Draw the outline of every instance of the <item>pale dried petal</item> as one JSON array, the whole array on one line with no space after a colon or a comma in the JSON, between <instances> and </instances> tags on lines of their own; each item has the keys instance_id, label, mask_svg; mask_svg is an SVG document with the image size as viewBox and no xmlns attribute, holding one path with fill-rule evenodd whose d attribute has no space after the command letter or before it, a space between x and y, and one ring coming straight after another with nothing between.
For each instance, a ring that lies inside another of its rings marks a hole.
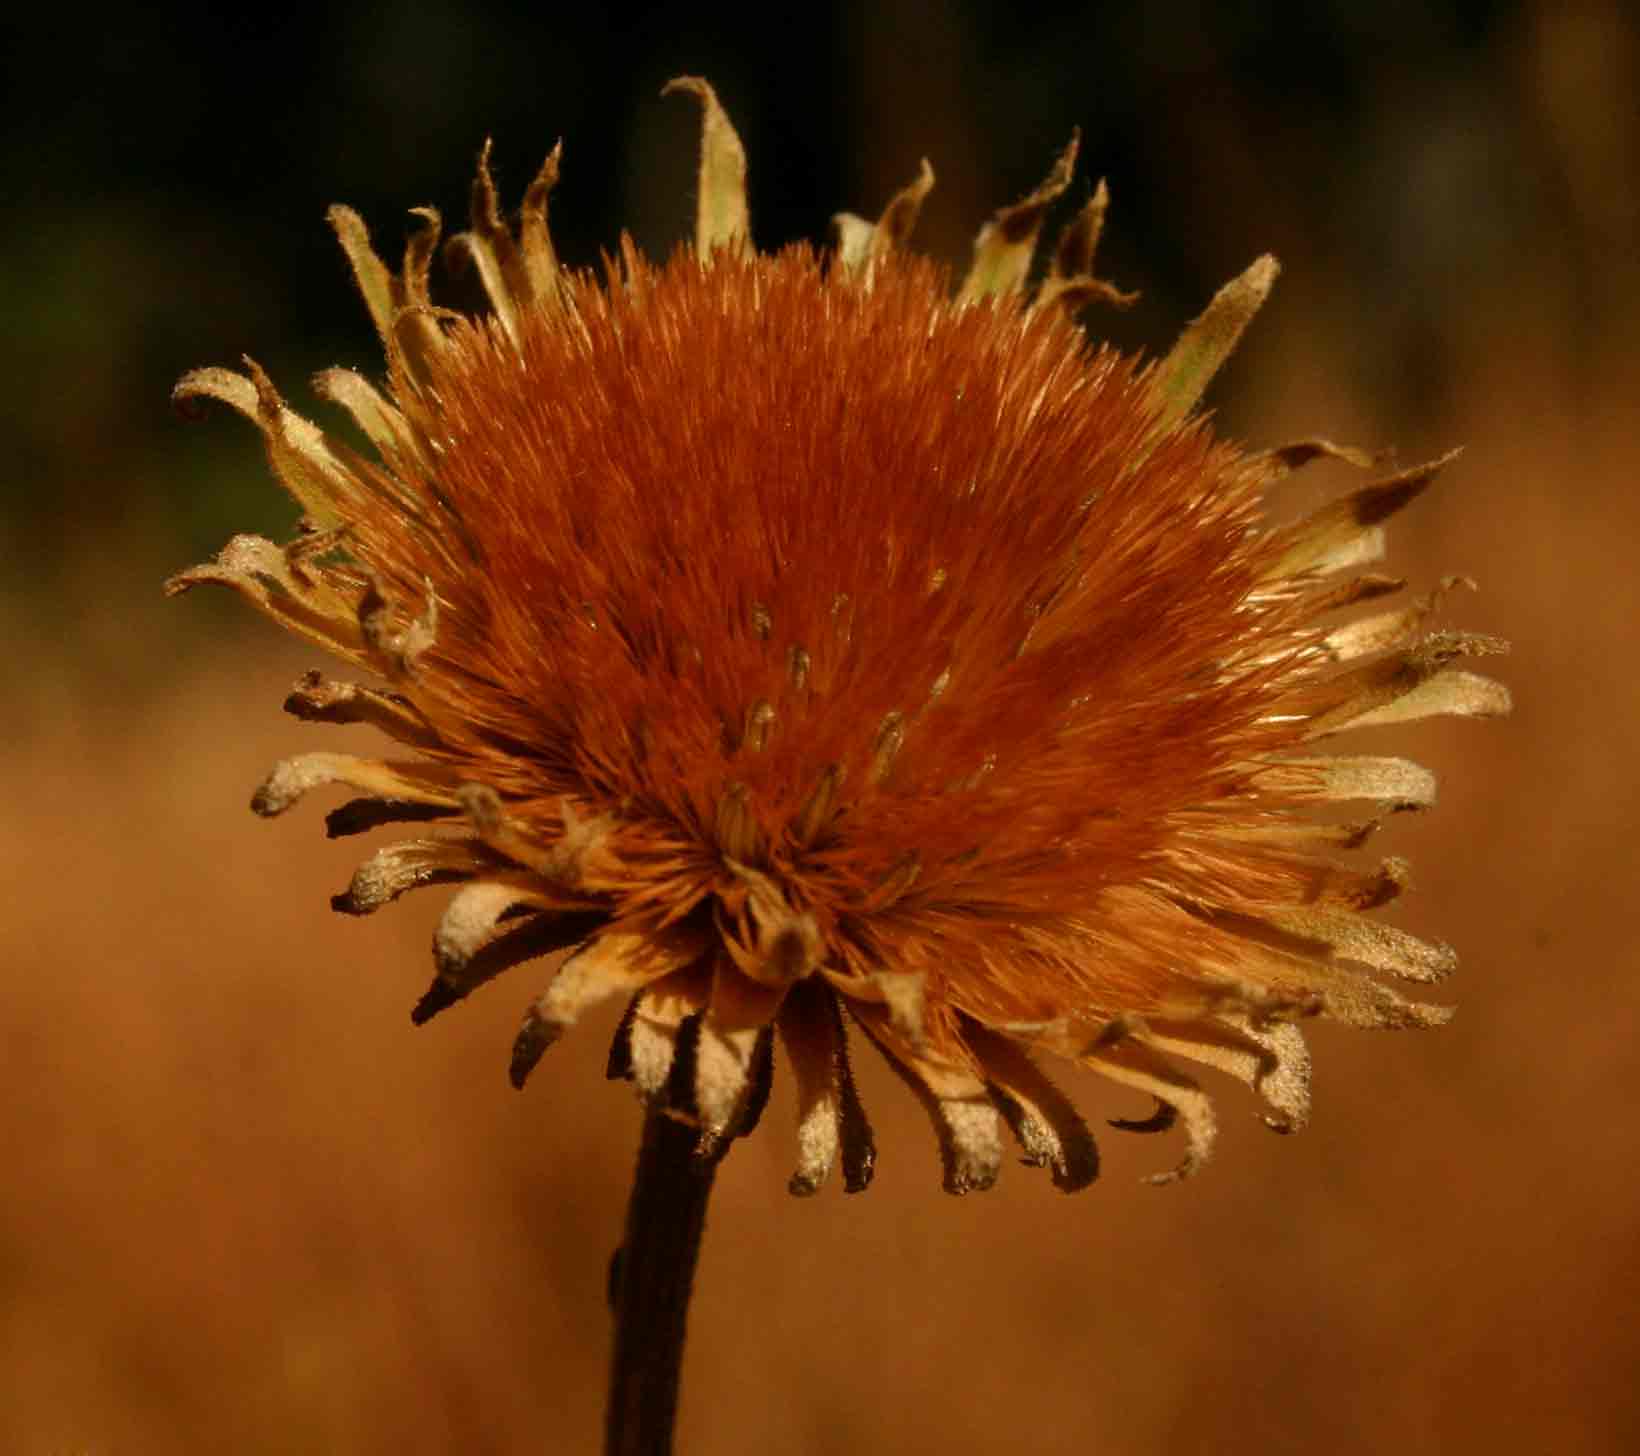
<instances>
[{"instance_id":1,"label":"pale dried petal","mask_svg":"<svg viewBox=\"0 0 1640 1456\"><path fill-rule=\"evenodd\" d=\"M647 1103L665 1105L692 1116L694 1048L698 1042L700 1023L711 994L712 978L709 966L700 964L666 975L649 986L637 997L627 1036L628 1074ZM686 1041L688 1056L674 1080L674 1063L680 1059L681 1043Z\"/></svg>"},{"instance_id":2,"label":"pale dried petal","mask_svg":"<svg viewBox=\"0 0 1640 1456\"><path fill-rule=\"evenodd\" d=\"M1084 1063L1111 1080L1147 1093L1172 1112L1185 1124L1186 1154L1171 1171L1150 1176L1144 1181L1163 1185L1192 1175L1210 1158L1218 1129L1211 1101L1200 1089L1196 1082L1155 1052L1130 1036L1096 1045L1084 1054Z\"/></svg>"},{"instance_id":3,"label":"pale dried petal","mask_svg":"<svg viewBox=\"0 0 1640 1456\"><path fill-rule=\"evenodd\" d=\"M1425 941L1405 931L1351 911L1307 906L1284 911L1268 912L1268 920L1281 928L1326 945L1334 954L1414 982L1433 983L1444 979L1457 968L1457 953L1447 944Z\"/></svg>"},{"instance_id":4,"label":"pale dried petal","mask_svg":"<svg viewBox=\"0 0 1640 1456\"><path fill-rule=\"evenodd\" d=\"M525 881L509 879L481 879L465 886L451 898L435 930L433 938L433 959L440 977L454 986L461 983L465 969L476 953L495 936L498 926L510 913L539 903L532 894Z\"/></svg>"},{"instance_id":5,"label":"pale dried petal","mask_svg":"<svg viewBox=\"0 0 1640 1456\"><path fill-rule=\"evenodd\" d=\"M751 1093L755 1090L754 1074L760 1045L767 1046L767 1035L785 997L787 986L766 987L744 977L726 959L720 959L715 969L710 1003L702 1023L696 1054L694 1098L696 1111L709 1144L741 1132Z\"/></svg>"},{"instance_id":6,"label":"pale dried petal","mask_svg":"<svg viewBox=\"0 0 1640 1456\"><path fill-rule=\"evenodd\" d=\"M419 221L420 226L412 229L406 238L400 277L394 282L398 305L393 324L394 332L399 331L405 314L422 314L434 311L430 291L430 276L433 259L438 254L443 220L435 207L422 206L410 209L410 215Z\"/></svg>"},{"instance_id":7,"label":"pale dried petal","mask_svg":"<svg viewBox=\"0 0 1640 1456\"><path fill-rule=\"evenodd\" d=\"M539 306L559 303L560 268L548 226L548 199L559 178L562 149L561 140L552 149L526 193L521 210L519 241L524 288L518 291Z\"/></svg>"},{"instance_id":8,"label":"pale dried petal","mask_svg":"<svg viewBox=\"0 0 1640 1456\"><path fill-rule=\"evenodd\" d=\"M424 471L430 467L430 453L425 442L412 427L404 414L356 370L337 367L325 370L315 376L314 387L320 396L345 408L387 465L409 463ZM393 497L402 509L412 509L402 493Z\"/></svg>"},{"instance_id":9,"label":"pale dried petal","mask_svg":"<svg viewBox=\"0 0 1640 1456\"><path fill-rule=\"evenodd\" d=\"M1435 803L1437 782L1432 772L1404 758L1357 755L1341 755L1325 757L1288 757L1261 770L1259 781L1264 790L1298 802L1345 802L1357 800L1374 800L1394 809L1423 808Z\"/></svg>"},{"instance_id":10,"label":"pale dried petal","mask_svg":"<svg viewBox=\"0 0 1640 1456\"><path fill-rule=\"evenodd\" d=\"M1097 1146L1086 1124L1064 1094L1013 1039L971 1022L965 1029L964 1040L984 1069L992 1097L1032 1166L1049 1168L1055 1186L1067 1193L1082 1190L1096 1179L1100 1167Z\"/></svg>"},{"instance_id":11,"label":"pale dried petal","mask_svg":"<svg viewBox=\"0 0 1640 1456\"><path fill-rule=\"evenodd\" d=\"M1094 276L1092 270L1110 194L1102 178L1090 199L1060 234L1047 275L1033 299L1033 309L1056 307L1073 319L1083 308L1096 303L1121 308L1131 306L1140 297L1137 293L1124 291Z\"/></svg>"},{"instance_id":12,"label":"pale dried petal","mask_svg":"<svg viewBox=\"0 0 1640 1456\"><path fill-rule=\"evenodd\" d=\"M432 748L440 742L437 734L411 702L401 695L327 678L314 669L302 676L285 700L284 710L303 721L332 724L363 724L375 727L411 747Z\"/></svg>"},{"instance_id":13,"label":"pale dried petal","mask_svg":"<svg viewBox=\"0 0 1640 1456\"><path fill-rule=\"evenodd\" d=\"M1465 577L1447 576L1437 588L1405 607L1364 617L1341 627L1328 634L1322 645L1329 656L1338 661L1346 662L1407 646L1418 639L1447 594L1461 586L1474 591L1476 583ZM1398 590L1404 583L1393 578L1360 578L1370 591L1375 584L1380 591ZM1327 602L1318 605L1317 610L1327 610L1335 603ZM1351 601L1367 599L1359 593Z\"/></svg>"},{"instance_id":14,"label":"pale dried petal","mask_svg":"<svg viewBox=\"0 0 1640 1456\"><path fill-rule=\"evenodd\" d=\"M917 1097L931 1118L940 1142L944 1191L956 1195L988 1189L995 1183L1002 1161L1001 1118L984 1082L971 1071L920 1053L900 1036L886 1012L851 1001L850 1013Z\"/></svg>"},{"instance_id":15,"label":"pale dried petal","mask_svg":"<svg viewBox=\"0 0 1640 1456\"><path fill-rule=\"evenodd\" d=\"M565 906L530 877L489 870L483 879L467 884L451 898L433 936L433 956L436 972L432 985L412 1012L412 1022L419 1025L461 1000L500 973L521 962L568 949L598 929L607 918L603 911L577 905Z\"/></svg>"},{"instance_id":16,"label":"pale dried petal","mask_svg":"<svg viewBox=\"0 0 1640 1456\"><path fill-rule=\"evenodd\" d=\"M833 215L832 224L837 240L837 259L844 272L850 275L859 274L867 267L872 258L876 224L854 213L841 212Z\"/></svg>"},{"instance_id":17,"label":"pale dried petal","mask_svg":"<svg viewBox=\"0 0 1640 1456\"><path fill-rule=\"evenodd\" d=\"M812 982L795 984L780 1008L778 1027L797 1086L798 1118L798 1160L787 1189L796 1197L817 1193L841 1155L846 1192L861 1192L870 1182L876 1160L872 1133L853 1083L842 1022L835 995Z\"/></svg>"},{"instance_id":18,"label":"pale dried petal","mask_svg":"<svg viewBox=\"0 0 1640 1456\"><path fill-rule=\"evenodd\" d=\"M1436 633L1404 648L1356 665L1287 700L1282 711L1302 711L1309 720L1306 737L1313 739L1358 726L1416 719L1442 713L1477 715L1507 711L1508 695L1501 687L1472 674L1449 671L1450 664L1462 658L1499 653L1507 649L1498 639L1477 634Z\"/></svg>"},{"instance_id":19,"label":"pale dried petal","mask_svg":"<svg viewBox=\"0 0 1640 1456\"><path fill-rule=\"evenodd\" d=\"M1264 1119L1272 1129L1282 1132L1296 1131L1307 1122L1309 1111L1309 1056L1299 1027L1289 1022L1272 1022L1259 1026L1245 1014L1230 1013L1211 1021L1180 1023L1151 1021L1136 1035L1158 1050L1195 1061L1229 1074L1262 1096L1271 1110Z\"/></svg>"},{"instance_id":20,"label":"pale dried petal","mask_svg":"<svg viewBox=\"0 0 1640 1456\"><path fill-rule=\"evenodd\" d=\"M795 1197L815 1194L829 1176L841 1150L840 1115L837 1079L837 1056L842 1043L833 1030L831 1016L823 1011L821 1002L790 995L777 1023L797 1087L797 1162L787 1187Z\"/></svg>"},{"instance_id":21,"label":"pale dried petal","mask_svg":"<svg viewBox=\"0 0 1640 1456\"><path fill-rule=\"evenodd\" d=\"M1512 696L1508 688L1495 680L1464 671L1449 671L1427 680L1392 702L1381 705L1354 718L1347 726L1352 728L1373 727L1414 721L1433 716L1453 716L1487 718L1508 715L1512 708Z\"/></svg>"},{"instance_id":22,"label":"pale dried petal","mask_svg":"<svg viewBox=\"0 0 1640 1456\"><path fill-rule=\"evenodd\" d=\"M451 769L419 760L391 762L329 752L314 752L280 761L252 797L251 809L261 817L274 817L285 812L312 789L339 783L383 800L452 808L456 807L456 775Z\"/></svg>"},{"instance_id":23,"label":"pale dried petal","mask_svg":"<svg viewBox=\"0 0 1640 1456\"><path fill-rule=\"evenodd\" d=\"M877 260L908 243L923 202L934 185L934 173L928 159L921 160L918 178L895 195L875 225L853 214L837 214L833 220L839 239L839 261L847 274L868 280Z\"/></svg>"},{"instance_id":24,"label":"pale dried petal","mask_svg":"<svg viewBox=\"0 0 1640 1456\"><path fill-rule=\"evenodd\" d=\"M1225 1013L1219 1019L1262 1047L1273 1059L1274 1065L1259 1069L1254 1086L1274 1114L1266 1114L1265 1121L1274 1131L1288 1133L1302 1130L1308 1124L1311 1102L1311 1056L1301 1028L1291 1021L1262 1021L1243 1013Z\"/></svg>"},{"instance_id":25,"label":"pale dried petal","mask_svg":"<svg viewBox=\"0 0 1640 1456\"><path fill-rule=\"evenodd\" d=\"M1261 470L1268 483L1274 483L1318 460L1338 461L1359 468L1374 468L1385 459L1381 453L1340 445L1328 440L1316 437L1292 442L1257 453L1249 457L1249 464Z\"/></svg>"},{"instance_id":26,"label":"pale dried petal","mask_svg":"<svg viewBox=\"0 0 1640 1456\"><path fill-rule=\"evenodd\" d=\"M1109 189L1104 179L1099 180L1089 200L1063 230L1056 244L1049 270L1049 281L1066 281L1091 275L1109 203Z\"/></svg>"},{"instance_id":27,"label":"pale dried petal","mask_svg":"<svg viewBox=\"0 0 1640 1456\"><path fill-rule=\"evenodd\" d=\"M1320 998L1323 1013L1328 1017L1362 1029L1386 1030L1430 1029L1448 1024L1455 1013L1455 1008L1410 1000L1388 987L1363 977L1339 975L1336 979L1330 979Z\"/></svg>"},{"instance_id":28,"label":"pale dried petal","mask_svg":"<svg viewBox=\"0 0 1640 1456\"><path fill-rule=\"evenodd\" d=\"M1173 426L1195 408L1214 375L1232 351L1247 326L1267 298L1279 270L1276 260L1267 254L1259 258L1245 273L1222 288L1199 318L1187 327L1168 355L1156 366L1153 381L1164 406L1155 427L1159 431Z\"/></svg>"},{"instance_id":29,"label":"pale dried petal","mask_svg":"<svg viewBox=\"0 0 1640 1456\"><path fill-rule=\"evenodd\" d=\"M1263 951L1256 968L1257 983L1263 987L1268 1012L1322 1013L1356 1026L1384 1029L1437 1026L1451 1019L1452 1009L1412 1001L1353 966L1333 964L1333 945L1326 939L1287 926L1281 919L1283 912L1257 912L1192 905L1190 912L1215 928ZM1408 947L1401 954L1416 971L1420 956L1440 957L1439 948L1417 953ZM1238 998L1247 1004L1225 1009L1260 1009L1256 998Z\"/></svg>"},{"instance_id":30,"label":"pale dried petal","mask_svg":"<svg viewBox=\"0 0 1640 1456\"><path fill-rule=\"evenodd\" d=\"M471 194L469 231L458 236L475 264L498 320L516 347L518 342L519 310L528 300L518 296L513 286L519 267L515 241L501 214L499 199L490 170L492 139L487 138L481 150Z\"/></svg>"},{"instance_id":31,"label":"pale dried petal","mask_svg":"<svg viewBox=\"0 0 1640 1456\"><path fill-rule=\"evenodd\" d=\"M357 284L386 350L392 352L394 318L403 304L401 287L371 245L367 228L361 217L352 209L342 205L333 205L327 215L354 273Z\"/></svg>"},{"instance_id":32,"label":"pale dried petal","mask_svg":"<svg viewBox=\"0 0 1640 1456\"><path fill-rule=\"evenodd\" d=\"M742 142L708 82L699 77L686 76L673 79L662 88L662 96L682 92L694 95L702 104L702 140L698 179L696 253L704 262L717 247L743 248L749 244L750 232L746 187L746 158Z\"/></svg>"},{"instance_id":33,"label":"pale dried petal","mask_svg":"<svg viewBox=\"0 0 1640 1456\"><path fill-rule=\"evenodd\" d=\"M678 930L651 936L611 930L596 935L563 963L548 988L529 1008L514 1044L510 1075L514 1086L521 1088L539 1059L586 1010L612 997L631 994L672 975L699 960L706 948L703 936ZM641 1059L645 1069L638 1079L648 1093L663 1085L671 1062L668 1051L664 1070L652 1067L652 1058L641 1056L636 1035L641 1025L655 1021L655 1007L640 1007L633 1020L632 1058L635 1072ZM700 1007L694 1003L672 1020L670 1030L675 1037L677 1021Z\"/></svg>"},{"instance_id":34,"label":"pale dried petal","mask_svg":"<svg viewBox=\"0 0 1640 1456\"><path fill-rule=\"evenodd\" d=\"M382 847L358 866L346 891L331 898L332 908L342 913L361 916L371 914L413 889L470 878L487 868L470 841L454 839L412 839Z\"/></svg>"},{"instance_id":35,"label":"pale dried petal","mask_svg":"<svg viewBox=\"0 0 1640 1456\"><path fill-rule=\"evenodd\" d=\"M1375 560L1382 555L1384 540L1381 523L1422 494L1445 467L1457 459L1462 451L1453 451L1437 459L1363 487L1325 505L1301 521L1273 532L1272 541L1281 549L1265 576L1271 580L1307 573L1324 575Z\"/></svg>"},{"instance_id":36,"label":"pale dried petal","mask_svg":"<svg viewBox=\"0 0 1640 1456\"><path fill-rule=\"evenodd\" d=\"M315 525L326 529L339 523L338 505L358 493L359 486L319 428L287 407L261 367L246 357L246 376L221 368L206 368L186 373L173 389L173 399L181 403L207 397L229 405L261 429L273 471Z\"/></svg>"},{"instance_id":37,"label":"pale dried petal","mask_svg":"<svg viewBox=\"0 0 1640 1456\"><path fill-rule=\"evenodd\" d=\"M430 379L429 361L444 351L444 340L439 320L450 315L432 306L429 290L430 262L437 251L441 228L440 214L431 207L411 208L411 216L421 223L407 237L400 274L393 275L372 249L364 223L348 208L337 206L330 209L329 219L352 266L381 338L396 385L416 390Z\"/></svg>"},{"instance_id":38,"label":"pale dried petal","mask_svg":"<svg viewBox=\"0 0 1640 1456\"><path fill-rule=\"evenodd\" d=\"M231 539L213 562L192 567L165 582L166 595L178 595L200 585L226 585L266 615L304 639L356 665L369 668L374 665L358 623L358 604L364 590L362 583L355 590L337 582L333 575L301 572L297 564L301 542L282 548L260 536L240 535Z\"/></svg>"},{"instance_id":39,"label":"pale dried petal","mask_svg":"<svg viewBox=\"0 0 1640 1456\"><path fill-rule=\"evenodd\" d=\"M1046 213L1070 185L1080 142L1079 133L1073 131L1071 140L1045 180L1025 198L998 211L978 232L973 263L957 295L958 304L969 304L983 297L1011 295L1023 288Z\"/></svg>"}]
</instances>

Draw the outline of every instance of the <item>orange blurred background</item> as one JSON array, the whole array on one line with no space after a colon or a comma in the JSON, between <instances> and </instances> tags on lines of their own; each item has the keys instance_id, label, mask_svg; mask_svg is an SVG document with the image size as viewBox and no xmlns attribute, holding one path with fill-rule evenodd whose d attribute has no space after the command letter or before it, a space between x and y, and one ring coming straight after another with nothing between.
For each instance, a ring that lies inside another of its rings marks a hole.
<instances>
[{"instance_id":1,"label":"orange blurred background","mask_svg":"<svg viewBox=\"0 0 1640 1456\"><path fill-rule=\"evenodd\" d=\"M986 1197L945 1198L923 1114L872 1056L858 1059L883 1158L868 1195L787 1198L793 1102L781 1083L763 1127L725 1163L708 1235L686 1369L680 1451L734 1453L1622 1452L1640 1448L1640 1210L1634 828L1640 433L1640 39L1619 4L1047 8L1027 24L990 5L889 4L686 18L639 10L608 19L426 5L231 21L187 12L10 22L6 383L0 632L7 672L0 828L0 1140L0 1448L8 1452L483 1452L596 1450L608 1332L602 1292L640 1122L629 1091L601 1077L612 1013L558 1047L521 1098L504 1077L528 970L414 1032L437 895L358 923L327 912L361 851L323 840L313 808L266 825L245 804L275 758L365 731L303 728L277 706L311 656L224 598L161 603L158 582L239 531L289 529L253 433L224 415L185 429L164 402L181 370L254 352L305 410L304 377L335 361L373 368L373 340L321 221L326 202L357 203L391 250L404 206L433 200L458 218L476 144L493 129L512 196L559 133L567 152L554 223L570 261L589 264L627 222L650 249L668 249L689 228L695 113L653 95L671 73L710 74L747 139L759 241L818 234L838 206L873 212L928 153L940 177L918 241L957 263L979 218L1035 183L1077 122L1086 170L1113 179L1104 274L1146 298L1089 329L1158 348L1259 250L1280 254L1284 280L1213 396L1225 429L1260 445L1316 433L1420 457L1466 441L1469 453L1392 532L1392 567L1422 584L1461 570L1481 585L1452 609L1459 623L1512 638L1513 720L1398 731L1395 746L1442 772L1440 807L1393 823L1379 843L1414 860L1417 889L1396 918L1461 950L1455 1023L1419 1036L1315 1030L1317 1116L1297 1139L1267 1137L1244 1093L1224 1088L1219 1158L1186 1187L1139 1187L1173 1150L1111 1132L1102 1182L1073 1200L1022 1168ZM1091 1118L1135 1113L1091 1080L1073 1087ZM1339 484L1322 473L1275 503L1285 512Z\"/></svg>"}]
</instances>

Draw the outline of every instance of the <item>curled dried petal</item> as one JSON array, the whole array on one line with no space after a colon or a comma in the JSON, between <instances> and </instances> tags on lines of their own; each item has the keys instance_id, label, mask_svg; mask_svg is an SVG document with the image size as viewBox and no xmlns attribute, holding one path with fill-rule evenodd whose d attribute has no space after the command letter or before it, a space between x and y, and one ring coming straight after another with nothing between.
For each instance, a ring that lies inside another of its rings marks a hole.
<instances>
[{"instance_id":1,"label":"curled dried petal","mask_svg":"<svg viewBox=\"0 0 1640 1456\"><path fill-rule=\"evenodd\" d=\"M991 1094L1030 1163L1050 1170L1055 1186L1067 1193L1079 1191L1094 1181L1100 1168L1097 1147L1086 1124L1063 1093L1011 1039L974 1024L965 1029L965 1040L984 1068Z\"/></svg>"},{"instance_id":2,"label":"curled dried petal","mask_svg":"<svg viewBox=\"0 0 1640 1456\"><path fill-rule=\"evenodd\" d=\"M744 247L750 239L749 214L746 196L746 158L743 145L711 86L700 77L684 76L673 79L661 90L663 95L685 92L694 95L702 105L702 139L698 181L698 210L696 228L696 252L703 260L719 247Z\"/></svg>"},{"instance_id":3,"label":"curled dried petal","mask_svg":"<svg viewBox=\"0 0 1640 1456\"><path fill-rule=\"evenodd\" d=\"M851 1003L851 1014L928 1112L938 1137L944 1173L943 1185L946 1192L959 1195L991 1188L1000 1172L1002 1149L999 1112L983 1080L959 1066L920 1054L901 1038L886 1013Z\"/></svg>"}]
</instances>

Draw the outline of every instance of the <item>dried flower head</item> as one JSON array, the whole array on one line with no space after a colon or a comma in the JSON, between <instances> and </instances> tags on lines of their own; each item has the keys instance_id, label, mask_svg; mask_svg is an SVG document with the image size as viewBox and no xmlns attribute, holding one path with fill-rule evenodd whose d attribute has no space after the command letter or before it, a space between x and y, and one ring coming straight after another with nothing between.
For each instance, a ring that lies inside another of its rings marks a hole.
<instances>
[{"instance_id":1,"label":"dried flower head","mask_svg":"<svg viewBox=\"0 0 1640 1456\"><path fill-rule=\"evenodd\" d=\"M365 860L335 908L365 915L420 885L458 885L434 937L435 980L413 1014L420 1023L519 962L541 962L511 1068L520 1086L547 1047L596 1002L627 997L610 1069L699 1126L703 1149L748 1130L766 1096L777 1031L800 1094L796 1192L813 1192L839 1160L850 1190L868 1182L875 1155L844 1052L847 1023L883 1052L933 1114L951 1192L988 1187L1002 1162L1004 1129L1067 1190L1096 1176L1094 1139L1036 1059L1050 1052L1155 1098L1155 1115L1117 1127L1186 1131L1179 1177L1209 1155L1214 1114L1184 1062L1227 1072L1256 1089L1279 1131L1305 1120L1309 1069L1298 1020L1316 1014L1367 1027L1433 1026L1447 1017L1384 979L1429 983L1452 969L1453 954L1370 917L1406 885L1404 863L1348 864L1376 821L1338 821L1339 805L1394 811L1432 802L1432 776L1406 760L1329 751L1324 741L1345 729L1507 709L1505 690L1459 665L1496 641L1428 627L1441 591L1400 609L1345 613L1404 584L1362 571L1383 552L1383 520L1425 490L1445 460L1373 481L1294 524L1267 525L1260 502L1270 484L1316 458L1371 462L1320 440L1252 454L1216 438L1196 404L1274 280L1268 257L1225 288L1164 359L1149 364L1088 343L1074 315L1123 296L1091 273L1106 198L1102 185L1064 231L1037 286L1026 284L1044 214L1071 182L1075 140L1038 190L986 223L960 289L903 247L933 176L927 167L874 224L844 215L835 253L750 247L742 146L709 87L685 78L705 113L696 242L657 266L626 242L601 279L559 265L546 226L556 149L508 225L481 155L468 230L450 241L486 287L494 314L472 319L434 305L428 283L440 222L429 210L394 274L348 209L330 215L387 351L386 390L345 369L319 375L318 392L350 413L375 450L365 458L291 411L258 367L191 373L176 395L225 401L260 427L276 474L307 514L291 545L243 536L169 588L219 583L384 686L303 677L285 707L307 722L373 725L405 746L399 758L309 752L279 764L252 802L271 817L325 784L357 795L328 815L331 835L422 825Z\"/></svg>"}]
</instances>

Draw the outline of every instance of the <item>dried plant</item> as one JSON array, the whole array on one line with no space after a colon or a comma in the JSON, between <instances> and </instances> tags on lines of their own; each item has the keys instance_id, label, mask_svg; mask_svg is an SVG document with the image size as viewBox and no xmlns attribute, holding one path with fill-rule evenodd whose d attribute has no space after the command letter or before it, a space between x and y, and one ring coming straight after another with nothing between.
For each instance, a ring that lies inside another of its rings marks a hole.
<instances>
[{"instance_id":1,"label":"dried plant","mask_svg":"<svg viewBox=\"0 0 1640 1456\"><path fill-rule=\"evenodd\" d=\"M953 294L940 270L904 248L933 173L925 165L876 222L840 217L833 253L753 251L736 132L705 82L682 79L705 109L696 239L663 266L624 244L601 278L562 267L550 243L546 207L560 161L556 149L527 193L515 228L480 157L469 228L450 251L476 268L494 312L459 316L431 300L439 218L427 209L396 274L344 207L330 216L381 335L387 387L332 369L318 392L344 407L374 449L366 458L294 413L256 366L201 370L176 391L224 401L261 429L277 476L306 512L287 546L242 536L170 588L219 583L383 686L303 677L286 709L308 722L375 725L407 750L395 759L304 753L278 765L252 806L269 817L323 785L358 796L330 813L331 835L416 824L418 836L378 850L335 907L368 914L416 886L459 885L434 937L435 976L413 1019L422 1022L523 961L538 988L511 1054L514 1082L592 1005L627 998L610 1067L636 1084L651 1112L620 1281L625 1358L618 1354L610 1450L665 1449L670 1395L621 1393L629 1369L678 1344L711 1167L755 1122L768 1090L777 1033L800 1098L794 1193L814 1193L838 1164L851 1191L868 1183L876 1156L845 1053L852 1026L889 1061L928 1108L955 1194L996 1180L1007 1132L1069 1192L1099 1168L1085 1122L1038 1063L1038 1053L1070 1060L1155 1099L1155 1115L1115 1124L1137 1132L1183 1124L1184 1151L1166 1182L1209 1156L1214 1113L1190 1062L1238 1077L1262 1096L1271 1127L1304 1121L1309 1065L1299 1023L1323 1015L1367 1028L1433 1026L1448 1015L1383 978L1427 984L1455 958L1370 914L1402 891L1405 865L1345 860L1377 826L1372 815L1430 803L1433 780L1401 759L1333 751L1345 730L1508 707L1499 686L1460 665L1497 642L1430 629L1444 587L1409 606L1349 613L1403 583L1366 570L1383 552L1383 521L1426 489L1446 460L1380 478L1290 525L1263 518L1267 489L1322 458L1373 463L1320 439L1251 454L1217 438L1198 409L1203 390L1267 294L1277 269L1267 257L1227 286L1159 363L1090 345L1075 317L1126 297L1092 273L1107 195L1101 185L1061 235L1036 286L1027 284L1049 207L1069 188L1074 140L1045 182L982 228L970 272Z\"/></svg>"}]
</instances>

